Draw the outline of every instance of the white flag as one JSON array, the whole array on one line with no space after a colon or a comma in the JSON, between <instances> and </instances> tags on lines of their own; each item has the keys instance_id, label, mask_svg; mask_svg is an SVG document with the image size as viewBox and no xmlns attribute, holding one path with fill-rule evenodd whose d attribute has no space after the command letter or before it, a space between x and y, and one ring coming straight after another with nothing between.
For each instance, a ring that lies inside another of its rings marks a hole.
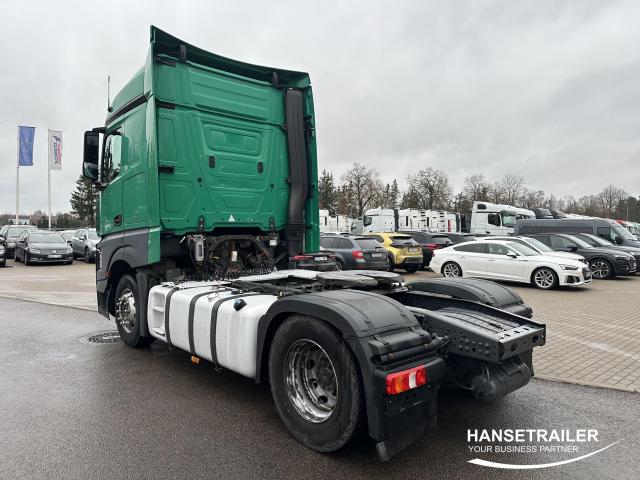
<instances>
[{"instance_id":1,"label":"white flag","mask_svg":"<svg viewBox=\"0 0 640 480\"><path fill-rule=\"evenodd\" d=\"M52 170L61 170L62 166L62 131L48 130L48 137L49 169Z\"/></svg>"}]
</instances>

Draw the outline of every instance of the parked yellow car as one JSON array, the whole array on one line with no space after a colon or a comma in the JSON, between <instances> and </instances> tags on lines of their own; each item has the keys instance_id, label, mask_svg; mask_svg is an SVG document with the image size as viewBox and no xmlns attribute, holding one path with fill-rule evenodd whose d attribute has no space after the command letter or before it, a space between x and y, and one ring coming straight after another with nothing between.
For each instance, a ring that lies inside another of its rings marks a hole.
<instances>
[{"instance_id":1,"label":"parked yellow car","mask_svg":"<svg viewBox=\"0 0 640 480\"><path fill-rule=\"evenodd\" d=\"M386 248L389 258L389 270L393 271L394 267L404 268L408 273L414 273L421 267L423 260L422 251L420 245L410 236L406 234L394 233L373 233L367 235L374 238Z\"/></svg>"}]
</instances>

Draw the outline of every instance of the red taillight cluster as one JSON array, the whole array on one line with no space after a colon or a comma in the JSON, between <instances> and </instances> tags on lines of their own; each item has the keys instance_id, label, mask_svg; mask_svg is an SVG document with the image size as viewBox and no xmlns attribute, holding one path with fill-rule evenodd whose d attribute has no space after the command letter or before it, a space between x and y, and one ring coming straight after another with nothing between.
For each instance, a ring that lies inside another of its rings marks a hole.
<instances>
[{"instance_id":1,"label":"red taillight cluster","mask_svg":"<svg viewBox=\"0 0 640 480\"><path fill-rule=\"evenodd\" d=\"M295 261L308 260L313 258L312 256L302 255L297 255L293 257L294 262Z\"/></svg>"},{"instance_id":2,"label":"red taillight cluster","mask_svg":"<svg viewBox=\"0 0 640 480\"><path fill-rule=\"evenodd\" d=\"M426 245L428 249L433 250L441 248L441 245L433 243L431 243Z\"/></svg>"},{"instance_id":3,"label":"red taillight cluster","mask_svg":"<svg viewBox=\"0 0 640 480\"><path fill-rule=\"evenodd\" d=\"M364 259L364 255L362 251L356 250L355 250L351 252L354 259Z\"/></svg>"},{"instance_id":4,"label":"red taillight cluster","mask_svg":"<svg viewBox=\"0 0 640 480\"><path fill-rule=\"evenodd\" d=\"M396 395L421 386L427 384L427 374L426 367L423 365L399 372L386 375L386 393L389 395Z\"/></svg>"}]
</instances>

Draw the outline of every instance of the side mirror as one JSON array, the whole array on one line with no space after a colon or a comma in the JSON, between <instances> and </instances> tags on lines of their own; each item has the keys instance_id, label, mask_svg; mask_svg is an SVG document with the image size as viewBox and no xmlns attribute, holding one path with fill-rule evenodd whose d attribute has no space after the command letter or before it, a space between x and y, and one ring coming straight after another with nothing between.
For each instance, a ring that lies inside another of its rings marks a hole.
<instances>
[{"instance_id":1,"label":"side mirror","mask_svg":"<svg viewBox=\"0 0 640 480\"><path fill-rule=\"evenodd\" d=\"M516 259L518 255L514 252L508 252L507 255L508 257Z\"/></svg>"},{"instance_id":2,"label":"side mirror","mask_svg":"<svg viewBox=\"0 0 640 480\"><path fill-rule=\"evenodd\" d=\"M83 172L82 173L84 177L95 182L97 182L99 178L99 133L94 131L86 131L84 134Z\"/></svg>"},{"instance_id":3,"label":"side mirror","mask_svg":"<svg viewBox=\"0 0 640 480\"><path fill-rule=\"evenodd\" d=\"M617 237L614 239L614 243L617 245L622 245L624 242L622 238L621 237Z\"/></svg>"},{"instance_id":4,"label":"side mirror","mask_svg":"<svg viewBox=\"0 0 640 480\"><path fill-rule=\"evenodd\" d=\"M572 244L568 246L569 251L574 252L578 250L578 249L577 245Z\"/></svg>"}]
</instances>

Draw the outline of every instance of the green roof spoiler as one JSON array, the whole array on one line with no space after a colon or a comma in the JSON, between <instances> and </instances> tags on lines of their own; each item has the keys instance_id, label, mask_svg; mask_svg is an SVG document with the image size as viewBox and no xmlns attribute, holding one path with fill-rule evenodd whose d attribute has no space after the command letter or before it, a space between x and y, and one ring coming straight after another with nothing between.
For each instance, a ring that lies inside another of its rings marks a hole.
<instances>
[{"instance_id":1,"label":"green roof spoiler","mask_svg":"<svg viewBox=\"0 0 640 480\"><path fill-rule=\"evenodd\" d=\"M310 86L310 76L306 73L254 65L234 60L208 52L185 42L163 31L155 26L150 26L150 41L153 56L168 56L173 58L177 61L189 61L212 68L232 73L237 75L271 83L275 86L303 88Z\"/></svg>"}]
</instances>

